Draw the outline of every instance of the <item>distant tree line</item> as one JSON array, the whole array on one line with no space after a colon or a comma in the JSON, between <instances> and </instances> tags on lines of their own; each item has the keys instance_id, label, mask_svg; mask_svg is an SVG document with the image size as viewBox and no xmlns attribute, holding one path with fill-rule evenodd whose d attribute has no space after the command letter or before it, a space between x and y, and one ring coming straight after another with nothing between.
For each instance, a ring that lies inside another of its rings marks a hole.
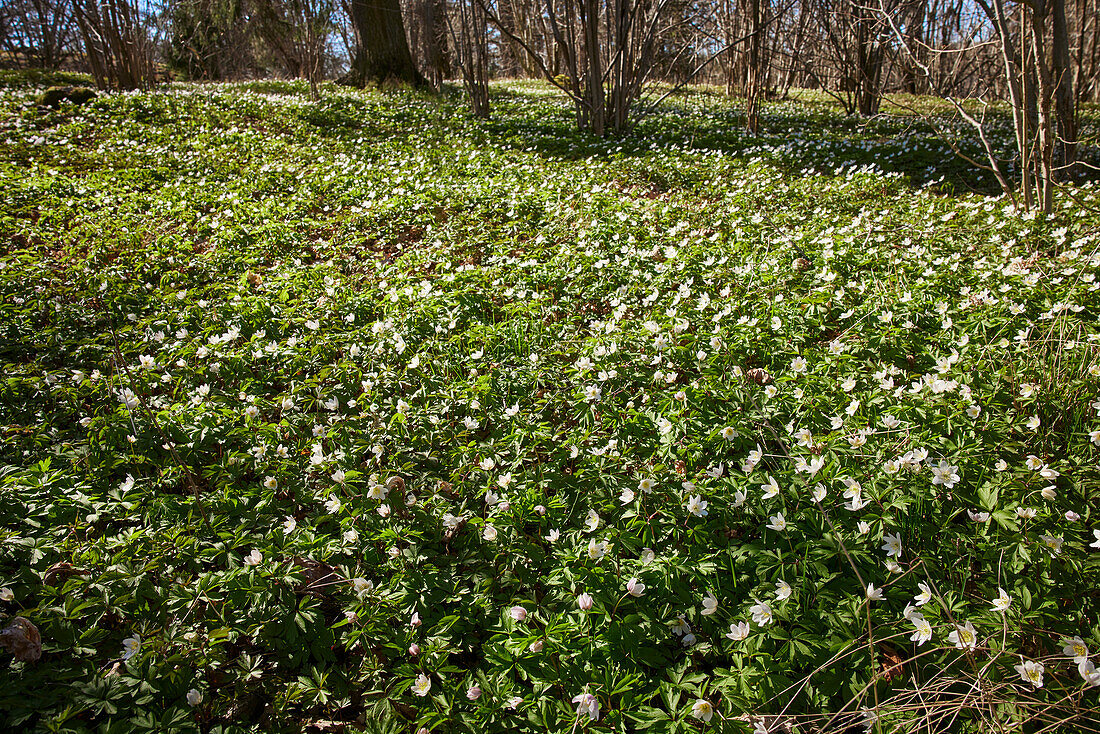
<instances>
[{"instance_id":1,"label":"distant tree line","mask_svg":"<svg viewBox=\"0 0 1100 734\"><path fill-rule=\"evenodd\" d=\"M474 115L491 115L488 84L492 78L545 78L572 100L578 127L602 136L623 131L654 102L654 91L694 82L716 85L744 99L746 128L757 131L760 100L784 95L792 88L815 88L834 98L851 115L874 116L885 93L935 94L952 101L981 134L984 121L968 113L960 100L1005 101L1011 106L1016 133L1018 181L1008 181L1007 167L987 145L986 161L1007 189L1024 191L1026 203L1046 205L1052 183L1077 171L1077 114L1082 102L1100 102L1100 0L5 0L0 9L0 65L85 69L104 87L143 88L167 74L194 80L226 80L265 76L307 79L315 96L324 78L355 86L400 84L438 88L447 79L459 80L467 92Z\"/></svg>"}]
</instances>

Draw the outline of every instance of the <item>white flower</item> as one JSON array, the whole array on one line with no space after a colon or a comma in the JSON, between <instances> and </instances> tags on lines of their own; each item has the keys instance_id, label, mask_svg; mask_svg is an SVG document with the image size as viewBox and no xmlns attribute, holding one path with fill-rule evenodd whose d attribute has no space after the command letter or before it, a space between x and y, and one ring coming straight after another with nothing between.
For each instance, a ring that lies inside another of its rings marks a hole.
<instances>
[{"instance_id":1,"label":"white flower","mask_svg":"<svg viewBox=\"0 0 1100 734\"><path fill-rule=\"evenodd\" d=\"M1037 689L1043 687L1043 674L1045 670L1045 666L1040 662L1030 661L1022 661L1020 665L1013 666L1023 681L1032 685Z\"/></svg>"},{"instance_id":2,"label":"white flower","mask_svg":"<svg viewBox=\"0 0 1100 734\"><path fill-rule=\"evenodd\" d=\"M1032 430L1036 430L1040 426L1041 422L1039 416L1032 416L1027 420L1025 424L1028 429ZM1040 674L1040 686L1036 686L1041 688L1041 671Z\"/></svg>"},{"instance_id":3,"label":"white flower","mask_svg":"<svg viewBox=\"0 0 1100 734\"><path fill-rule=\"evenodd\" d=\"M1089 651L1087 646L1079 635L1074 637L1063 640L1063 654L1072 658L1074 662L1079 664L1087 659L1089 655Z\"/></svg>"},{"instance_id":4,"label":"white flower","mask_svg":"<svg viewBox=\"0 0 1100 734\"><path fill-rule=\"evenodd\" d=\"M608 548L608 544L607 541L601 541L597 543L594 539L590 539L587 549L588 558L595 561L602 559L607 552Z\"/></svg>"},{"instance_id":5,"label":"white flower","mask_svg":"<svg viewBox=\"0 0 1100 734\"><path fill-rule=\"evenodd\" d=\"M139 652L142 644L142 641L139 635L136 634L123 640L123 651L122 660L128 660Z\"/></svg>"},{"instance_id":6,"label":"white flower","mask_svg":"<svg viewBox=\"0 0 1100 734\"><path fill-rule=\"evenodd\" d=\"M560 537L560 532L556 529L551 529L548 534L545 538L547 541L552 543L557 541Z\"/></svg>"},{"instance_id":7,"label":"white flower","mask_svg":"<svg viewBox=\"0 0 1100 734\"><path fill-rule=\"evenodd\" d=\"M763 492L763 499L769 499L778 495L780 490L779 486L775 479L771 475L767 475L768 482L759 486Z\"/></svg>"},{"instance_id":8,"label":"white flower","mask_svg":"<svg viewBox=\"0 0 1100 734\"><path fill-rule=\"evenodd\" d=\"M825 488L822 484L818 483L814 488L811 495L813 500L818 503L821 503L827 495L827 492Z\"/></svg>"},{"instance_id":9,"label":"white flower","mask_svg":"<svg viewBox=\"0 0 1100 734\"><path fill-rule=\"evenodd\" d=\"M704 615L712 615L717 611L718 601L711 591L707 595L703 600L702 605L703 608L701 614Z\"/></svg>"},{"instance_id":10,"label":"white flower","mask_svg":"<svg viewBox=\"0 0 1100 734\"><path fill-rule=\"evenodd\" d=\"M1100 686L1100 673L1093 662L1088 660L1085 660L1078 663L1078 671L1085 683L1091 686L1096 687Z\"/></svg>"},{"instance_id":11,"label":"white flower","mask_svg":"<svg viewBox=\"0 0 1100 734\"><path fill-rule=\"evenodd\" d=\"M0 588L0 601L14 601L14 594L10 587Z\"/></svg>"},{"instance_id":12,"label":"white flower","mask_svg":"<svg viewBox=\"0 0 1100 734\"><path fill-rule=\"evenodd\" d=\"M250 554L244 557L243 563L248 566L257 566L263 561L263 554L257 549L253 549Z\"/></svg>"},{"instance_id":13,"label":"white flower","mask_svg":"<svg viewBox=\"0 0 1100 734\"><path fill-rule=\"evenodd\" d=\"M994 599L991 603L994 610L1002 613L1008 610L1012 602L1012 597L1007 594L1002 588L998 588L998 597Z\"/></svg>"},{"instance_id":14,"label":"white flower","mask_svg":"<svg viewBox=\"0 0 1100 734\"><path fill-rule=\"evenodd\" d=\"M868 583L865 593L866 597L869 601L880 601L885 598L881 588L876 588L872 583Z\"/></svg>"},{"instance_id":15,"label":"white flower","mask_svg":"<svg viewBox=\"0 0 1100 734\"><path fill-rule=\"evenodd\" d=\"M922 645L932 637L933 631L931 625L922 615L916 614L912 614L909 618L916 629L910 638L911 641L917 642L918 646Z\"/></svg>"},{"instance_id":16,"label":"white flower","mask_svg":"<svg viewBox=\"0 0 1100 734\"><path fill-rule=\"evenodd\" d=\"M714 712L713 706L707 701L699 698L692 706L691 713L692 716L705 722L708 722L712 719Z\"/></svg>"},{"instance_id":17,"label":"white flower","mask_svg":"<svg viewBox=\"0 0 1100 734\"><path fill-rule=\"evenodd\" d=\"M691 629L690 625L683 614L679 614L674 621L670 623L671 630L674 635L681 636L690 633Z\"/></svg>"},{"instance_id":18,"label":"white flower","mask_svg":"<svg viewBox=\"0 0 1100 734\"><path fill-rule=\"evenodd\" d=\"M959 649L973 650L977 644L977 633L971 622L967 621L962 627L957 628L948 635L948 641L953 644Z\"/></svg>"},{"instance_id":19,"label":"white flower","mask_svg":"<svg viewBox=\"0 0 1100 734\"><path fill-rule=\"evenodd\" d=\"M773 620L773 612L770 606L765 602L756 602L749 610L753 621L759 626L765 626Z\"/></svg>"},{"instance_id":20,"label":"white flower","mask_svg":"<svg viewBox=\"0 0 1100 734\"><path fill-rule=\"evenodd\" d=\"M578 607L583 611L588 611L592 608L594 601L593 597L587 593L581 593L577 598Z\"/></svg>"},{"instance_id":21,"label":"white flower","mask_svg":"<svg viewBox=\"0 0 1100 734\"><path fill-rule=\"evenodd\" d=\"M690 497L686 505L687 511L691 514L698 517L706 517L708 513L707 509L708 503L697 495Z\"/></svg>"},{"instance_id":22,"label":"white flower","mask_svg":"<svg viewBox=\"0 0 1100 734\"><path fill-rule=\"evenodd\" d=\"M600 706L596 696L587 692L579 694L572 699L573 703L577 704L577 717L587 714L590 721L595 721L599 719L600 715Z\"/></svg>"},{"instance_id":23,"label":"white flower","mask_svg":"<svg viewBox=\"0 0 1100 734\"><path fill-rule=\"evenodd\" d=\"M747 638L750 632L750 625L746 622L738 622L730 625L730 631L724 636L733 641L741 641Z\"/></svg>"},{"instance_id":24,"label":"white flower","mask_svg":"<svg viewBox=\"0 0 1100 734\"><path fill-rule=\"evenodd\" d=\"M635 498L635 492L629 488L625 488L622 492L619 497L621 504L625 505L631 503Z\"/></svg>"},{"instance_id":25,"label":"white flower","mask_svg":"<svg viewBox=\"0 0 1100 734\"><path fill-rule=\"evenodd\" d=\"M928 585L923 582L918 582L918 586L920 591L915 598L915 602L917 606L922 606L930 601L932 596L932 592Z\"/></svg>"},{"instance_id":26,"label":"white flower","mask_svg":"<svg viewBox=\"0 0 1100 734\"><path fill-rule=\"evenodd\" d=\"M784 531L788 526L788 525L782 513L777 513L776 515L768 517L770 521L767 525L768 528L777 531Z\"/></svg>"},{"instance_id":27,"label":"white flower","mask_svg":"<svg viewBox=\"0 0 1100 734\"><path fill-rule=\"evenodd\" d=\"M431 688L431 679L421 672L418 676L412 688L414 694L418 696L423 697L427 695Z\"/></svg>"},{"instance_id":28,"label":"white flower","mask_svg":"<svg viewBox=\"0 0 1100 734\"><path fill-rule=\"evenodd\" d=\"M600 523L600 515L594 510L589 510L589 511L586 517L585 524L587 532L594 532L598 527Z\"/></svg>"},{"instance_id":29,"label":"white flower","mask_svg":"<svg viewBox=\"0 0 1100 734\"><path fill-rule=\"evenodd\" d=\"M1051 551L1053 555L1060 555L1064 541L1062 536L1056 536L1043 534L1040 535L1040 539L1047 548Z\"/></svg>"},{"instance_id":30,"label":"white flower","mask_svg":"<svg viewBox=\"0 0 1100 734\"><path fill-rule=\"evenodd\" d=\"M643 549L639 559L643 565L647 565L655 559L656 555L654 551L650 548L647 547Z\"/></svg>"},{"instance_id":31,"label":"white flower","mask_svg":"<svg viewBox=\"0 0 1100 734\"><path fill-rule=\"evenodd\" d=\"M902 545L900 535L896 534L886 534L883 538L883 543L882 550L892 557L899 557L902 551Z\"/></svg>"},{"instance_id":32,"label":"white flower","mask_svg":"<svg viewBox=\"0 0 1100 734\"><path fill-rule=\"evenodd\" d=\"M498 536L498 532L494 525L489 524L485 524L482 535L484 539L491 542L496 540Z\"/></svg>"},{"instance_id":33,"label":"white flower","mask_svg":"<svg viewBox=\"0 0 1100 734\"><path fill-rule=\"evenodd\" d=\"M946 460L940 460L939 465L930 467L933 474L932 484L937 485L942 485L946 488L951 489L960 479L958 472L959 467L950 465Z\"/></svg>"},{"instance_id":34,"label":"white flower","mask_svg":"<svg viewBox=\"0 0 1100 734\"><path fill-rule=\"evenodd\" d=\"M637 597L641 597L644 593L646 586L635 577L633 577L627 582L626 587L627 592L632 596Z\"/></svg>"},{"instance_id":35,"label":"white flower","mask_svg":"<svg viewBox=\"0 0 1100 734\"><path fill-rule=\"evenodd\" d=\"M203 694L196 689L192 688L187 692L186 697L187 702L191 707L195 707L201 704L203 700Z\"/></svg>"},{"instance_id":36,"label":"white flower","mask_svg":"<svg viewBox=\"0 0 1100 734\"><path fill-rule=\"evenodd\" d=\"M1100 549L1100 529L1093 529L1093 533L1096 540L1092 543L1088 546L1092 548Z\"/></svg>"},{"instance_id":37,"label":"white flower","mask_svg":"<svg viewBox=\"0 0 1100 734\"><path fill-rule=\"evenodd\" d=\"M784 600L790 597L793 591L791 586L783 580L781 580L775 583L776 589L776 598L780 601Z\"/></svg>"}]
</instances>

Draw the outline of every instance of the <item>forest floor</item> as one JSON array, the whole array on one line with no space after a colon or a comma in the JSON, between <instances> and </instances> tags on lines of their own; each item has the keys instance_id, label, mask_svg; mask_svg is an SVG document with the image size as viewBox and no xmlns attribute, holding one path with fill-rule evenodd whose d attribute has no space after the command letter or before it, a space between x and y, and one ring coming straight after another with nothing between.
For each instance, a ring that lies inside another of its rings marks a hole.
<instances>
[{"instance_id":1,"label":"forest floor","mask_svg":"<svg viewBox=\"0 0 1100 734\"><path fill-rule=\"evenodd\" d=\"M491 120L470 118L459 94L369 93L330 87L313 103L300 83L175 84L47 111L34 105L39 86L4 75L0 104L0 628L23 616L41 632L42 659L21 662L0 651L0 729L15 731L689 732L900 730L1099 731L1100 483L1100 185L1062 188L1050 217L1019 209L921 120L896 107L872 121L846 117L822 94L766 103L758 136L745 133L739 103L702 88L677 93L620 138L601 140L572 130L570 107L546 84L495 84ZM968 129L943 111L937 123L960 149L978 151ZM992 115L994 143L1009 148L1009 120ZM1097 140L1098 114L1085 111L1082 136Z\"/></svg>"}]
</instances>

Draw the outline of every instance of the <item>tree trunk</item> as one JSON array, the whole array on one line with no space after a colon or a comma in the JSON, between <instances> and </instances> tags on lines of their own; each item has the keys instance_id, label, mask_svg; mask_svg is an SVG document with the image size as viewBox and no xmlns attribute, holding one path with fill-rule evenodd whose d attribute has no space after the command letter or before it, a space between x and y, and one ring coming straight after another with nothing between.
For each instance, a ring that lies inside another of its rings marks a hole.
<instances>
[{"instance_id":1,"label":"tree trunk","mask_svg":"<svg viewBox=\"0 0 1100 734\"><path fill-rule=\"evenodd\" d=\"M855 9L856 36L857 40L856 57L856 107L860 116L869 117L876 115L879 107L883 49L877 39L877 29L873 27L873 20L868 12L863 6L857 5Z\"/></svg>"},{"instance_id":2,"label":"tree trunk","mask_svg":"<svg viewBox=\"0 0 1100 734\"><path fill-rule=\"evenodd\" d=\"M744 90L745 102L746 130L753 135L758 134L759 126L758 104L762 71L761 66L762 31L761 0L748 0L749 31L752 35L749 40L749 45Z\"/></svg>"},{"instance_id":3,"label":"tree trunk","mask_svg":"<svg viewBox=\"0 0 1100 734\"><path fill-rule=\"evenodd\" d=\"M350 0L351 19L358 37L358 45L348 73L338 81L344 85L362 87L372 82L381 85L397 82L417 87L423 86L425 82L412 60L404 28L403 20L398 0Z\"/></svg>"},{"instance_id":4,"label":"tree trunk","mask_svg":"<svg viewBox=\"0 0 1100 734\"><path fill-rule=\"evenodd\" d=\"M586 58L585 87L589 129L601 138L605 132L605 119L603 73L599 27L599 4L594 0L582 0L579 6L584 34L584 46Z\"/></svg>"},{"instance_id":5,"label":"tree trunk","mask_svg":"<svg viewBox=\"0 0 1100 734\"><path fill-rule=\"evenodd\" d=\"M1047 56L1045 48L1046 29L1045 25L1047 8L1045 4L1031 10L1031 29L1035 75L1038 85L1038 102L1037 106L1038 138L1036 184L1038 203L1044 213L1051 213L1053 204L1053 160L1055 144L1052 113L1054 90L1050 70L1047 65Z\"/></svg>"},{"instance_id":6,"label":"tree trunk","mask_svg":"<svg viewBox=\"0 0 1100 734\"><path fill-rule=\"evenodd\" d=\"M1054 77L1055 114L1058 132L1055 156L1065 178L1072 179L1076 176L1077 133L1073 71L1071 67L1068 32L1065 8L1065 0L1053 0L1051 7L1052 13L1052 66Z\"/></svg>"}]
</instances>

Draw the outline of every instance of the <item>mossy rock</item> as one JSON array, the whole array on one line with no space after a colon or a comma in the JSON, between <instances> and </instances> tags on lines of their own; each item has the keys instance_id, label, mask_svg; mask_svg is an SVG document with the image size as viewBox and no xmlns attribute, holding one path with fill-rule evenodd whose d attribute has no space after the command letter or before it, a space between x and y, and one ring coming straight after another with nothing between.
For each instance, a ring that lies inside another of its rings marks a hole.
<instances>
[{"instance_id":1,"label":"mossy rock","mask_svg":"<svg viewBox=\"0 0 1100 734\"><path fill-rule=\"evenodd\" d=\"M95 98L97 94L95 90L87 87L61 86L54 86L49 88L39 96L37 102L39 106L58 108L62 102L67 101L75 105L83 105Z\"/></svg>"}]
</instances>

